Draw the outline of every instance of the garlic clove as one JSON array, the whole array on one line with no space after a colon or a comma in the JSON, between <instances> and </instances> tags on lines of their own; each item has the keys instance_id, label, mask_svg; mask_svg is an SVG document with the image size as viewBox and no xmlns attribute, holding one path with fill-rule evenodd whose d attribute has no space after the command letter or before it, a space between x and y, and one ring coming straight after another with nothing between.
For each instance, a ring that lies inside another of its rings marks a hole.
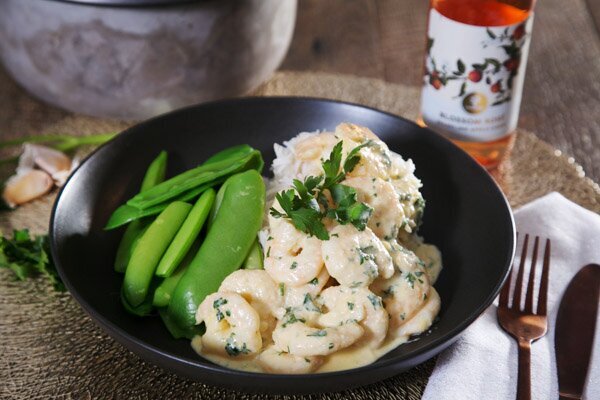
<instances>
[{"instance_id":1,"label":"garlic clove","mask_svg":"<svg viewBox=\"0 0 600 400\"><path fill-rule=\"evenodd\" d=\"M69 157L68 157L63 153L54 149L45 146L32 144L25 144L23 147L23 152L19 160L19 165L17 169L17 174L27 171L37 166L48 173L50 175L60 174L66 171L70 172L72 163Z\"/></svg>"},{"instance_id":2,"label":"garlic clove","mask_svg":"<svg viewBox=\"0 0 600 400\"><path fill-rule=\"evenodd\" d=\"M40 170L30 169L15 175L8 179L4 187L3 196L4 201L11 207L16 207L16 206L30 201L44 195L50 191L54 185L52 177L47 173Z\"/></svg>"},{"instance_id":3,"label":"garlic clove","mask_svg":"<svg viewBox=\"0 0 600 400\"><path fill-rule=\"evenodd\" d=\"M80 158L76 157L72 160L71 165L71 169L67 170L60 171L51 175L55 183L58 187L62 187L66 182L66 181L74 170L78 167L80 163Z\"/></svg>"}]
</instances>

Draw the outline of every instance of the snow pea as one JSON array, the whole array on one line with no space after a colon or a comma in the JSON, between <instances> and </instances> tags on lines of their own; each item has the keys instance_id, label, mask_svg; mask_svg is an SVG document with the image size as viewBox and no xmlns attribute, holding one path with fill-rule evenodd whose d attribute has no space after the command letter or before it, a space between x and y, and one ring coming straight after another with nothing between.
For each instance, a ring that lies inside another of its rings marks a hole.
<instances>
[{"instance_id":1,"label":"snow pea","mask_svg":"<svg viewBox=\"0 0 600 400\"><path fill-rule=\"evenodd\" d=\"M170 276L183 259L198 236L208 216L215 198L215 192L211 187L201 195L191 210L161 259L156 270L156 275L162 277L166 277Z\"/></svg>"},{"instance_id":2,"label":"snow pea","mask_svg":"<svg viewBox=\"0 0 600 400\"><path fill-rule=\"evenodd\" d=\"M146 297L153 276L160 259L183 223L189 212L192 207L190 204L182 202L173 202L153 221L141 238L134 250L126 269L123 287L123 293L129 305L136 307L140 305Z\"/></svg>"},{"instance_id":3,"label":"snow pea","mask_svg":"<svg viewBox=\"0 0 600 400\"><path fill-rule=\"evenodd\" d=\"M176 287L168 307L169 318L182 329L192 329L195 324L195 314L199 305L207 295L217 291L220 285L227 275L236 270L241 266L257 235L258 231L261 227L265 204L265 186L261 176L255 169L231 176L226 182L226 188L221 205L213 223L206 236L198 252Z\"/></svg>"},{"instance_id":4,"label":"snow pea","mask_svg":"<svg viewBox=\"0 0 600 400\"><path fill-rule=\"evenodd\" d=\"M263 262L263 251L257 238L255 240L247 256L243 263L243 269L264 269Z\"/></svg>"},{"instance_id":5,"label":"snow pea","mask_svg":"<svg viewBox=\"0 0 600 400\"><path fill-rule=\"evenodd\" d=\"M126 228L116 253L114 268L116 272L124 273L134 248L142 234L149 224L148 221L137 220L132 223ZM165 177L167 162L167 153L163 150L150 164L145 174L140 188L140 192L147 190L163 181Z\"/></svg>"}]
</instances>

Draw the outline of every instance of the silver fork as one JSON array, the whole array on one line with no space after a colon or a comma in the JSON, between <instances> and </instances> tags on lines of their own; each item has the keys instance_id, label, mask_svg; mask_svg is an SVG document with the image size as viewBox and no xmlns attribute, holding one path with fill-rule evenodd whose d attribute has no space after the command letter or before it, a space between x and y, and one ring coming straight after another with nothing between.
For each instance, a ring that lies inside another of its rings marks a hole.
<instances>
[{"instance_id":1,"label":"silver fork","mask_svg":"<svg viewBox=\"0 0 600 400\"><path fill-rule=\"evenodd\" d=\"M547 331L547 296L551 246L550 240L546 239L543 261L543 268L539 288L536 311L533 304L535 273L539 242L539 236L535 237L534 245L524 307L521 309L521 301L525 262L527 255L529 235L525 234L518 272L511 304L509 306L509 294L513 272L512 270L500 294L497 316L500 324L504 330L512 336L518 342L519 352L519 364L518 375L517 400L531 400L531 362L530 355L532 343L545 335Z\"/></svg>"}]
</instances>

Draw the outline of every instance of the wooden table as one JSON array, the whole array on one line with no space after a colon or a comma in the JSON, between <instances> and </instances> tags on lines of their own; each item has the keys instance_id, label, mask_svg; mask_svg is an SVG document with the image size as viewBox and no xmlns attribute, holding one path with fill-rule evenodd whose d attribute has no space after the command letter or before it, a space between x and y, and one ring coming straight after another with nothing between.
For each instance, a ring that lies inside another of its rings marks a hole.
<instances>
[{"instance_id":1,"label":"wooden table","mask_svg":"<svg viewBox=\"0 0 600 400\"><path fill-rule=\"evenodd\" d=\"M535 22L520 117L520 127L533 131L541 138L575 159L592 179L600 181L600 0L539 0L536 6ZM294 39L281 69L294 70L313 70L357 75L378 78L391 82L420 86L428 0L299 0L297 24Z\"/></svg>"}]
</instances>

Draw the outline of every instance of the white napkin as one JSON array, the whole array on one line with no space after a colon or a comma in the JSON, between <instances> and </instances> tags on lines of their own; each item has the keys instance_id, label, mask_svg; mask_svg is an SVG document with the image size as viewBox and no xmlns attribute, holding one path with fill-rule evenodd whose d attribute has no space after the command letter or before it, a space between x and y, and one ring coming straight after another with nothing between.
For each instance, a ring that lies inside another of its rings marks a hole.
<instances>
[{"instance_id":1,"label":"white napkin","mask_svg":"<svg viewBox=\"0 0 600 400\"><path fill-rule=\"evenodd\" d=\"M548 334L531 346L532 399L558 399L558 387L554 346L554 332L556 317L562 295L568 284L581 267L593 262L600 264L600 216L573 203L557 193L551 193L524 206L515 212L516 230L520 233L518 251L525 232L530 234L530 255L533 244L531 235L551 239L552 245L548 300ZM441 354L423 396L423 400L514 399L516 395L518 364L516 342L499 327L496 315L497 301L468 328L457 342ZM595 343L584 399L600 399L600 324L597 323ZM536 272L541 270L540 262ZM543 245L539 252L543 255Z\"/></svg>"}]
</instances>

